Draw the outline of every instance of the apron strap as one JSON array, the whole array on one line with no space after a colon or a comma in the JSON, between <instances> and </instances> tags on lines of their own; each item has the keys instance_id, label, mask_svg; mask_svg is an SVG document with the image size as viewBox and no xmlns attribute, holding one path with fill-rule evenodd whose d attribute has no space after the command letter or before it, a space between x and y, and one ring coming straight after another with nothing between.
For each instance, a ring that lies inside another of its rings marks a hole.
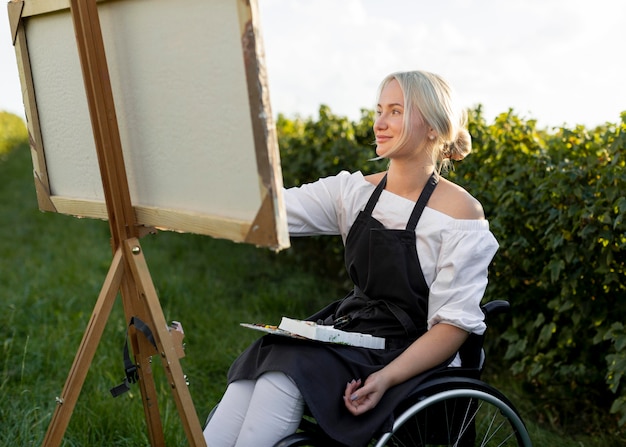
<instances>
[{"instance_id":1,"label":"apron strap","mask_svg":"<svg viewBox=\"0 0 626 447\"><path fill-rule=\"evenodd\" d=\"M415 229L423 211L438 183L438 176L433 172L423 189L415 205L406 227L407 230L415 231Z\"/></svg>"},{"instance_id":2,"label":"apron strap","mask_svg":"<svg viewBox=\"0 0 626 447\"><path fill-rule=\"evenodd\" d=\"M355 284L354 291L354 296L368 300L365 302L375 304L383 303L391 313L400 323L404 329L408 337L413 338L417 338L423 331L419 330L410 316L401 307L394 303L387 300L382 300L370 301L366 294L357 286Z\"/></svg>"},{"instance_id":3,"label":"apron strap","mask_svg":"<svg viewBox=\"0 0 626 447\"><path fill-rule=\"evenodd\" d=\"M370 197L363 212L366 214L371 216L373 210L380 196L386 185L387 177L386 173L383 178L376 187L374 191Z\"/></svg>"},{"instance_id":4,"label":"apron strap","mask_svg":"<svg viewBox=\"0 0 626 447\"><path fill-rule=\"evenodd\" d=\"M438 183L438 176L433 172L423 189L415 205L405 229L414 231L421 215ZM370 197L363 211L366 215L371 215L374 208L377 203L380 196L386 185L387 177L386 173Z\"/></svg>"}]
</instances>

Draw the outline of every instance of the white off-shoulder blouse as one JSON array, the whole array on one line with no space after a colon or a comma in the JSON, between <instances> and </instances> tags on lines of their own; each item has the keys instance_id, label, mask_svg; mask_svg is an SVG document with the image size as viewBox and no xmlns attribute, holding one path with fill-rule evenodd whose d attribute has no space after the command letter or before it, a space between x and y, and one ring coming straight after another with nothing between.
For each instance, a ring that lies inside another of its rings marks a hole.
<instances>
[{"instance_id":1,"label":"white off-shoulder blouse","mask_svg":"<svg viewBox=\"0 0 626 447\"><path fill-rule=\"evenodd\" d=\"M487 269L499 245L489 229L488 220L462 220L454 218L426 206L416 228L416 246L423 273L430 290L427 322L429 330L435 324L442 322L456 326L472 333L482 334L485 330L484 318L479 306L487 285ZM312 183L284 190L290 235L295 236L318 235L341 235L344 242L359 212L363 210L375 187L365 179L361 172L349 173L343 170L338 175L324 178ZM371 215L388 229L404 229L414 207L415 202L384 190Z\"/></svg>"}]
</instances>

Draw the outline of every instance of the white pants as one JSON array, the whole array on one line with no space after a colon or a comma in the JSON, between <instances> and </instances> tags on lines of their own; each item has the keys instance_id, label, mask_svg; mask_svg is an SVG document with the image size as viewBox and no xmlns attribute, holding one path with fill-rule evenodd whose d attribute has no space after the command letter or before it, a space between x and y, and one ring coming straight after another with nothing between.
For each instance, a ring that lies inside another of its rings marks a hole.
<instances>
[{"instance_id":1,"label":"white pants","mask_svg":"<svg viewBox=\"0 0 626 447\"><path fill-rule=\"evenodd\" d=\"M204 436L208 447L270 447L286 436L295 432L303 415L304 401L295 383L287 376L280 372L269 372L263 374L256 380L243 380L234 382L229 385L222 399L204 431Z\"/></svg>"}]
</instances>

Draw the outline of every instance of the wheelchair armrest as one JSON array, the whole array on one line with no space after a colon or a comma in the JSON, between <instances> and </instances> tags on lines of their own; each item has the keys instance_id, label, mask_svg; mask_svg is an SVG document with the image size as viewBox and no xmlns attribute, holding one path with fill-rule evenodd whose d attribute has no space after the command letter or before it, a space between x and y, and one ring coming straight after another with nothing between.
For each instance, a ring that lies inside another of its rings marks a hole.
<instances>
[{"instance_id":1,"label":"wheelchair armrest","mask_svg":"<svg viewBox=\"0 0 626 447\"><path fill-rule=\"evenodd\" d=\"M459 355L461 360L461 364L465 367L471 368L482 369L484 358L483 351L484 335L470 334L468 338L461 347L459 351ZM510 305L507 301L501 300L496 300L484 304L481 308L485 316L486 323L491 318L509 311Z\"/></svg>"},{"instance_id":2,"label":"wheelchair armrest","mask_svg":"<svg viewBox=\"0 0 626 447\"><path fill-rule=\"evenodd\" d=\"M484 339L484 335L473 334L470 334L461 347L458 352L462 367L481 370L484 356L482 354L482 350Z\"/></svg>"},{"instance_id":3,"label":"wheelchair armrest","mask_svg":"<svg viewBox=\"0 0 626 447\"><path fill-rule=\"evenodd\" d=\"M485 316L486 321L489 319L501 314L507 313L510 309L510 303L504 300L496 300L485 303L481 308Z\"/></svg>"}]
</instances>

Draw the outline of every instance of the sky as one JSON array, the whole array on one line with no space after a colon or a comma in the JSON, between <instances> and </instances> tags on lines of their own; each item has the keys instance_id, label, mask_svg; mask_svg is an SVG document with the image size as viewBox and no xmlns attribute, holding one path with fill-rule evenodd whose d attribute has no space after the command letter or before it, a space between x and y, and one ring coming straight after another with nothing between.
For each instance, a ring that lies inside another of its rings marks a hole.
<instances>
[{"instance_id":1,"label":"sky","mask_svg":"<svg viewBox=\"0 0 626 447\"><path fill-rule=\"evenodd\" d=\"M289 116L316 117L321 103L329 106L334 113L358 120L362 108L374 108L376 90L381 79L391 72L418 69L439 73L452 84L464 106L473 108L480 103L489 122L498 114L513 109L521 118L537 120L541 127L573 126L580 124L590 127L608 122L619 123L621 111L626 111L626 27L626 0L439 0L435 1L403 0L258 0L272 110ZM24 116L19 78L10 33L5 3L0 10L0 109Z\"/></svg>"}]
</instances>

